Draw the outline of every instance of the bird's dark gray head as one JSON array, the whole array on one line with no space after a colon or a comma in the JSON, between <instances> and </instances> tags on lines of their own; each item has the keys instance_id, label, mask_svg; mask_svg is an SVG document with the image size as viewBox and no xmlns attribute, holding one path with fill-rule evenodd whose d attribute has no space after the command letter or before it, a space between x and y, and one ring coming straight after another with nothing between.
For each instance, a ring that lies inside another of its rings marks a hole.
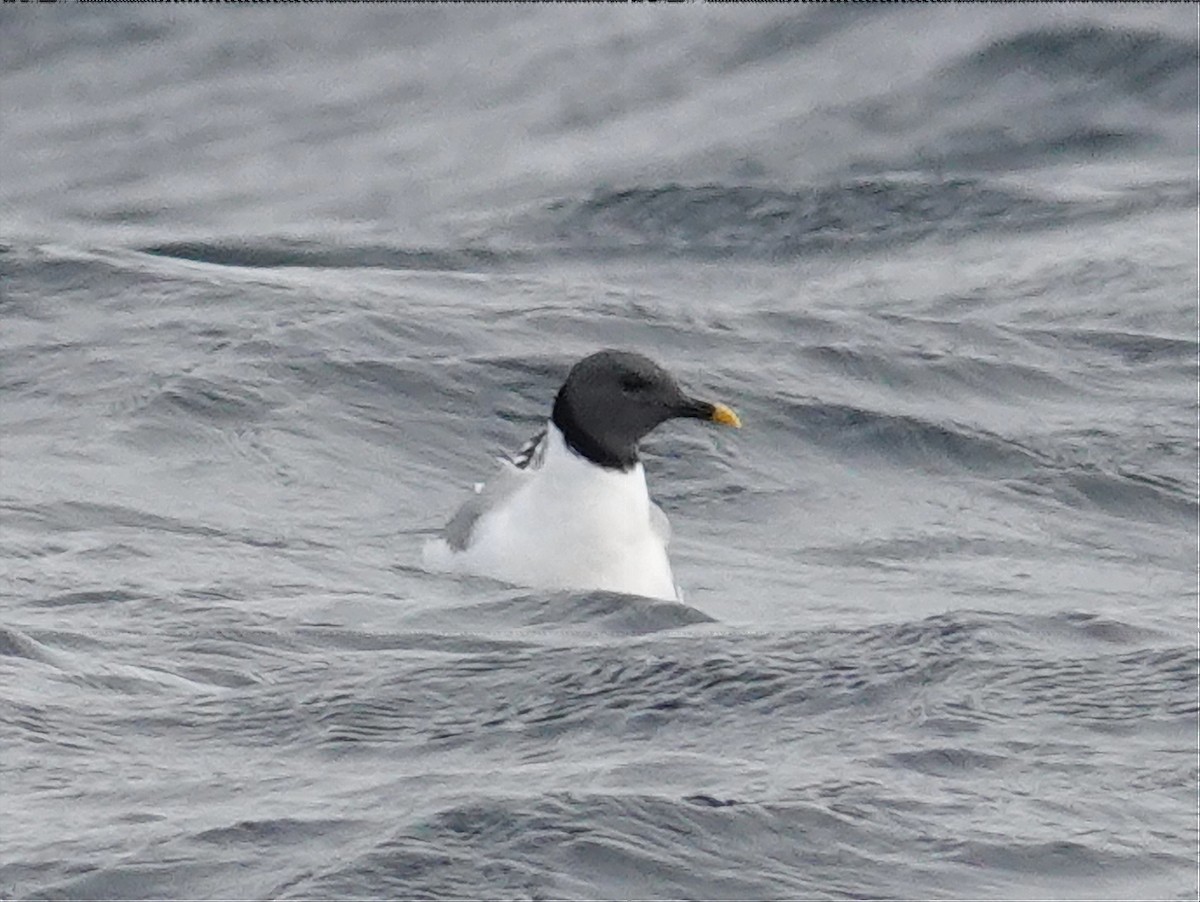
<instances>
[{"instance_id":1,"label":"bird's dark gray head","mask_svg":"<svg viewBox=\"0 0 1200 902\"><path fill-rule=\"evenodd\" d=\"M741 426L736 414L726 405L698 400L685 394L671 375L652 361L637 353L615 350L602 350L583 359L572 368L555 401L552 420L573 450L594 463L612 469L628 469L638 462L637 443L662 422L675 417L696 418L733 426Z\"/></svg>"}]
</instances>

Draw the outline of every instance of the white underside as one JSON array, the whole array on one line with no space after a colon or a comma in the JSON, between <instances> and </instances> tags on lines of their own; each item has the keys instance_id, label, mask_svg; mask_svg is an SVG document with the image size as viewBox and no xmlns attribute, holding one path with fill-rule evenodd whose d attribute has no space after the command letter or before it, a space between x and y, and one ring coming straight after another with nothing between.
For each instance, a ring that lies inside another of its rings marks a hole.
<instances>
[{"instance_id":1,"label":"white underside","mask_svg":"<svg viewBox=\"0 0 1200 902\"><path fill-rule=\"evenodd\" d=\"M506 462L497 478L513 482L499 491L496 505L479 516L465 550L455 551L440 538L425 546L424 563L428 569L481 575L524 586L560 589L599 589L673 600L679 598L666 551L668 535L665 518L651 503L641 463L626 472L598 467L569 449L552 422L547 429L545 456L541 467L522 471Z\"/></svg>"}]
</instances>

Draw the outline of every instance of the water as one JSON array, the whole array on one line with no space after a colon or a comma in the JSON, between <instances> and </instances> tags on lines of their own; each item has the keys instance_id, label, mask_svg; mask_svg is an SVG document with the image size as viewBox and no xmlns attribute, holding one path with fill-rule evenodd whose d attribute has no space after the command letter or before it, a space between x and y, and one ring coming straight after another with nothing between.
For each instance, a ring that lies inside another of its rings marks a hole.
<instances>
[{"instance_id":1,"label":"water","mask_svg":"<svg viewBox=\"0 0 1200 902\"><path fill-rule=\"evenodd\" d=\"M0 896L27 898L1196 898L1197 888L1196 10L1172 7L458 8L17 7L0 8L0 317L0 557L5 581L0 658L5 813L0 825ZM419 547L492 463L538 428L570 362L604 345L638 349L670 367L690 390L733 404L746 425L738 432L672 423L646 445L650 490L671 516L684 605L594 593L550 594L421 571Z\"/></svg>"}]
</instances>

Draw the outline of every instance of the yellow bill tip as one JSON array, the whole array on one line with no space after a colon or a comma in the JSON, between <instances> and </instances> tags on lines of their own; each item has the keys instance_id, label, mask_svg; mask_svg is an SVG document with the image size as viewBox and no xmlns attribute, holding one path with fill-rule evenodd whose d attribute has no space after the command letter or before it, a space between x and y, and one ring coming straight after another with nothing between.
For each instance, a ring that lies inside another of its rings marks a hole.
<instances>
[{"instance_id":1,"label":"yellow bill tip","mask_svg":"<svg viewBox=\"0 0 1200 902\"><path fill-rule=\"evenodd\" d=\"M713 411L710 418L713 422L735 428L741 428L741 422L738 416L733 409L726 405L718 402L713 404Z\"/></svg>"}]
</instances>

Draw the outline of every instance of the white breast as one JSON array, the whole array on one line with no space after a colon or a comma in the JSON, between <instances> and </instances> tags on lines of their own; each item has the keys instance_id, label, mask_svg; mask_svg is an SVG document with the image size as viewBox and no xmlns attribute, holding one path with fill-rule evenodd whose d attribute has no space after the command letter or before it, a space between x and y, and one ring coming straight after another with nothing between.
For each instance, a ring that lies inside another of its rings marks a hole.
<instances>
[{"instance_id":1,"label":"white breast","mask_svg":"<svg viewBox=\"0 0 1200 902\"><path fill-rule=\"evenodd\" d=\"M652 508L641 463L626 472L599 467L570 450L555 425L548 425L544 460L540 468L519 472L520 484L477 519L466 547L455 553L440 539L426 547L425 562L430 568L483 575L519 585L564 589L600 589L674 600L678 598L666 550L666 534L655 521L662 514Z\"/></svg>"}]
</instances>

